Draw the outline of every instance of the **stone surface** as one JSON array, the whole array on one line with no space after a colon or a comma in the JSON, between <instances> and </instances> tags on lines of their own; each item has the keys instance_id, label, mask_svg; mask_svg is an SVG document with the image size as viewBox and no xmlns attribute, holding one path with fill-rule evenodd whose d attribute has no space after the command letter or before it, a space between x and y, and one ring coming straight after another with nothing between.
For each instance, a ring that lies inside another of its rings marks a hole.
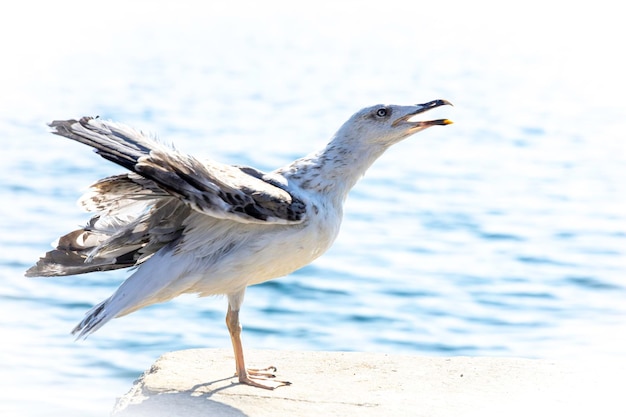
<instances>
[{"instance_id":1,"label":"stone surface","mask_svg":"<svg viewBox=\"0 0 626 417\"><path fill-rule=\"evenodd\" d=\"M259 368L274 364L278 369L277 377L291 381L292 385L270 391L238 384L234 375L234 360L230 350L194 349L165 354L139 379L128 393L119 400L112 415L116 417L204 416L253 417L278 416L472 416L585 415L626 416L621 378L626 366L613 364L569 364L529 359L457 357L450 358L364 353L326 352L246 351L246 358L251 366Z\"/></svg>"}]
</instances>

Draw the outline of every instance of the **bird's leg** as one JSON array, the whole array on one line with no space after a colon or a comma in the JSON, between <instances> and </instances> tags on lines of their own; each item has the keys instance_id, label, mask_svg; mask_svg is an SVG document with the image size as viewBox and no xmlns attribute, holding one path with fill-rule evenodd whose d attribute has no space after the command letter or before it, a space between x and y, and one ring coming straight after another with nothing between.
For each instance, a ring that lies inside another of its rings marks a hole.
<instances>
[{"instance_id":1,"label":"bird's leg","mask_svg":"<svg viewBox=\"0 0 626 417\"><path fill-rule=\"evenodd\" d=\"M234 352L236 365L236 374L240 383L271 390L284 385L290 385L290 382L284 381L270 380L276 376L272 373L277 369L272 366L265 369L257 370L247 370L245 366L241 336L242 327L239 321L239 310L233 310L229 304L226 318L226 323L230 334ZM254 380L262 380L268 383L261 383Z\"/></svg>"}]
</instances>

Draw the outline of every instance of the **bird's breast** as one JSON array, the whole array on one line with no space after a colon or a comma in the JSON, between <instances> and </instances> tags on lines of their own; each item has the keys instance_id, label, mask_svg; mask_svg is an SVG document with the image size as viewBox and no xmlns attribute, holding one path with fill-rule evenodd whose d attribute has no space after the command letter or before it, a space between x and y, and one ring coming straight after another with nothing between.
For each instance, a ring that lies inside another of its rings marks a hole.
<instances>
[{"instance_id":1,"label":"bird's breast","mask_svg":"<svg viewBox=\"0 0 626 417\"><path fill-rule=\"evenodd\" d=\"M189 292L214 293L227 282L233 286L248 286L286 275L309 264L328 250L338 234L341 221L341 211L335 210L322 203L315 202L308 207L305 221L295 225L246 224L229 221L211 219L201 215L191 224L179 246L178 251L193 255L198 260L195 264L195 270L189 272L203 277Z\"/></svg>"},{"instance_id":2,"label":"bird's breast","mask_svg":"<svg viewBox=\"0 0 626 417\"><path fill-rule=\"evenodd\" d=\"M334 210L329 210L325 205L312 205L308 209L307 218L302 224L278 227L267 235L260 238L261 245L257 247L258 255L254 262L257 273L253 279L255 283L286 275L309 264L328 250L331 246L338 234L341 221L340 213Z\"/></svg>"}]
</instances>

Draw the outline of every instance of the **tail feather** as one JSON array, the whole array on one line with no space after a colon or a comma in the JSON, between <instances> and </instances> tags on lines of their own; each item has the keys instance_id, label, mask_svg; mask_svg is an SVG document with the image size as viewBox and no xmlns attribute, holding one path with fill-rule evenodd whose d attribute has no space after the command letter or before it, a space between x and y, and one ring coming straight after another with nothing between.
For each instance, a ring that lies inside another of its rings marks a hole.
<instances>
[{"instance_id":1,"label":"tail feather","mask_svg":"<svg viewBox=\"0 0 626 417\"><path fill-rule=\"evenodd\" d=\"M147 306L168 301L182 293L184 294L197 277L187 273L185 261L176 262L172 251L159 252L138 267L136 271L122 283L118 289L108 298L95 306L87 312L84 318L71 332L79 339L85 338L114 318L124 316Z\"/></svg>"},{"instance_id":2,"label":"tail feather","mask_svg":"<svg viewBox=\"0 0 626 417\"><path fill-rule=\"evenodd\" d=\"M92 309L87 312L85 318L73 329L71 333L76 336L76 339L86 339L88 335L96 331L114 317L114 315L108 313L106 308L110 301L110 298L93 307Z\"/></svg>"}]
</instances>

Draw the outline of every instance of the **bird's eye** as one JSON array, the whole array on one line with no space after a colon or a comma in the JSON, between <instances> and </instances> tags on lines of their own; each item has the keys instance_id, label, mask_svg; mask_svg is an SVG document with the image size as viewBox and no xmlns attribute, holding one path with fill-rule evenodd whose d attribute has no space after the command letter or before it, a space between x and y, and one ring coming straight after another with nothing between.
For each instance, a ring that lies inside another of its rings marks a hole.
<instances>
[{"instance_id":1,"label":"bird's eye","mask_svg":"<svg viewBox=\"0 0 626 417\"><path fill-rule=\"evenodd\" d=\"M387 116L388 112L389 111L385 108L381 108L377 110L376 115L381 118Z\"/></svg>"}]
</instances>

